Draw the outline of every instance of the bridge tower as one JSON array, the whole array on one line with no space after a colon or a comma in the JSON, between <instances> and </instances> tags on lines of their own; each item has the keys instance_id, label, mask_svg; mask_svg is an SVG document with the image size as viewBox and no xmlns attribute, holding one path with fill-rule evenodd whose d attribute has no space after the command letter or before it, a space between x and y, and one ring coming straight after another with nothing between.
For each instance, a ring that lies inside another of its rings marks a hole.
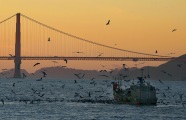
<instances>
[{"instance_id":1,"label":"bridge tower","mask_svg":"<svg viewBox=\"0 0 186 120\"><path fill-rule=\"evenodd\" d=\"M16 29L15 44L15 56L14 61L15 67L14 74L14 78L21 78L21 73L20 69L21 65L21 30L20 32L21 27L20 24L21 26L20 19L20 13L17 13L16 16Z\"/></svg>"}]
</instances>

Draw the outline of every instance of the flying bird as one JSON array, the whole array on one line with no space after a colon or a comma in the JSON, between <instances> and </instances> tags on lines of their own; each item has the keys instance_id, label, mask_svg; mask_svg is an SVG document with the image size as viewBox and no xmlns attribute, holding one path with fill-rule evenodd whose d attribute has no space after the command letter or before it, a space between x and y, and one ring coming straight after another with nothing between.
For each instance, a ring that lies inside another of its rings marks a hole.
<instances>
[{"instance_id":1,"label":"flying bird","mask_svg":"<svg viewBox=\"0 0 186 120\"><path fill-rule=\"evenodd\" d=\"M101 53L96 57L100 57L103 53Z\"/></svg>"},{"instance_id":2,"label":"flying bird","mask_svg":"<svg viewBox=\"0 0 186 120\"><path fill-rule=\"evenodd\" d=\"M163 96L166 97L165 93L163 93Z\"/></svg>"},{"instance_id":3,"label":"flying bird","mask_svg":"<svg viewBox=\"0 0 186 120\"><path fill-rule=\"evenodd\" d=\"M59 62L53 61L51 62L56 63L57 63Z\"/></svg>"},{"instance_id":4,"label":"flying bird","mask_svg":"<svg viewBox=\"0 0 186 120\"><path fill-rule=\"evenodd\" d=\"M160 80L158 81L163 84L165 84Z\"/></svg>"},{"instance_id":5,"label":"flying bird","mask_svg":"<svg viewBox=\"0 0 186 120\"><path fill-rule=\"evenodd\" d=\"M61 66L63 68L67 66Z\"/></svg>"},{"instance_id":6,"label":"flying bird","mask_svg":"<svg viewBox=\"0 0 186 120\"><path fill-rule=\"evenodd\" d=\"M48 41L50 41L50 37L49 36Z\"/></svg>"},{"instance_id":7,"label":"flying bird","mask_svg":"<svg viewBox=\"0 0 186 120\"><path fill-rule=\"evenodd\" d=\"M177 64L178 67L182 67L182 64Z\"/></svg>"},{"instance_id":8,"label":"flying bird","mask_svg":"<svg viewBox=\"0 0 186 120\"><path fill-rule=\"evenodd\" d=\"M60 87L62 88L66 87L65 86L65 84Z\"/></svg>"},{"instance_id":9,"label":"flying bird","mask_svg":"<svg viewBox=\"0 0 186 120\"><path fill-rule=\"evenodd\" d=\"M11 57L16 57L11 54L8 55Z\"/></svg>"},{"instance_id":10,"label":"flying bird","mask_svg":"<svg viewBox=\"0 0 186 120\"><path fill-rule=\"evenodd\" d=\"M110 25L110 20L108 20L108 23L107 21L106 25Z\"/></svg>"},{"instance_id":11,"label":"flying bird","mask_svg":"<svg viewBox=\"0 0 186 120\"><path fill-rule=\"evenodd\" d=\"M74 80L74 83L77 83L77 80Z\"/></svg>"},{"instance_id":12,"label":"flying bird","mask_svg":"<svg viewBox=\"0 0 186 120\"><path fill-rule=\"evenodd\" d=\"M180 99L182 102L183 97L183 93L181 94L179 94Z\"/></svg>"},{"instance_id":13,"label":"flying bird","mask_svg":"<svg viewBox=\"0 0 186 120\"><path fill-rule=\"evenodd\" d=\"M171 55L176 53L170 53L167 55Z\"/></svg>"},{"instance_id":14,"label":"flying bird","mask_svg":"<svg viewBox=\"0 0 186 120\"><path fill-rule=\"evenodd\" d=\"M15 87L15 83L14 82L12 86Z\"/></svg>"},{"instance_id":15,"label":"flying bird","mask_svg":"<svg viewBox=\"0 0 186 120\"><path fill-rule=\"evenodd\" d=\"M67 59L64 59L64 60L66 63L66 65L68 61L67 60Z\"/></svg>"},{"instance_id":16,"label":"flying bird","mask_svg":"<svg viewBox=\"0 0 186 120\"><path fill-rule=\"evenodd\" d=\"M17 94L11 89L11 92L15 95Z\"/></svg>"},{"instance_id":17,"label":"flying bird","mask_svg":"<svg viewBox=\"0 0 186 120\"><path fill-rule=\"evenodd\" d=\"M42 97L46 94L44 94L40 95L40 94L37 96Z\"/></svg>"},{"instance_id":18,"label":"flying bird","mask_svg":"<svg viewBox=\"0 0 186 120\"><path fill-rule=\"evenodd\" d=\"M47 74L45 73L47 72L41 71L43 73L43 77L46 77Z\"/></svg>"},{"instance_id":19,"label":"flying bird","mask_svg":"<svg viewBox=\"0 0 186 120\"><path fill-rule=\"evenodd\" d=\"M106 67L106 65L103 65L99 64L103 67Z\"/></svg>"},{"instance_id":20,"label":"flying bird","mask_svg":"<svg viewBox=\"0 0 186 120\"><path fill-rule=\"evenodd\" d=\"M23 72L22 74L24 79L26 76Z\"/></svg>"},{"instance_id":21,"label":"flying bird","mask_svg":"<svg viewBox=\"0 0 186 120\"><path fill-rule=\"evenodd\" d=\"M178 29L173 29L172 32L176 31Z\"/></svg>"},{"instance_id":22,"label":"flying bird","mask_svg":"<svg viewBox=\"0 0 186 120\"><path fill-rule=\"evenodd\" d=\"M186 110L185 104L186 103L182 103L182 105Z\"/></svg>"},{"instance_id":23,"label":"flying bird","mask_svg":"<svg viewBox=\"0 0 186 120\"><path fill-rule=\"evenodd\" d=\"M80 79L82 79L85 75L84 73L81 77L80 74L82 73L77 73L79 74L73 74L76 76Z\"/></svg>"},{"instance_id":24,"label":"flying bird","mask_svg":"<svg viewBox=\"0 0 186 120\"><path fill-rule=\"evenodd\" d=\"M108 77L110 76L104 75L100 75L98 76Z\"/></svg>"},{"instance_id":25,"label":"flying bird","mask_svg":"<svg viewBox=\"0 0 186 120\"><path fill-rule=\"evenodd\" d=\"M41 63L36 63L32 66L34 67L40 64Z\"/></svg>"},{"instance_id":26,"label":"flying bird","mask_svg":"<svg viewBox=\"0 0 186 120\"><path fill-rule=\"evenodd\" d=\"M158 53L157 49L155 52L156 53Z\"/></svg>"},{"instance_id":27,"label":"flying bird","mask_svg":"<svg viewBox=\"0 0 186 120\"><path fill-rule=\"evenodd\" d=\"M1 99L2 104L4 105L4 101L5 100Z\"/></svg>"},{"instance_id":28,"label":"flying bird","mask_svg":"<svg viewBox=\"0 0 186 120\"><path fill-rule=\"evenodd\" d=\"M36 80L37 81L41 81L42 80L42 76L41 78Z\"/></svg>"},{"instance_id":29,"label":"flying bird","mask_svg":"<svg viewBox=\"0 0 186 120\"><path fill-rule=\"evenodd\" d=\"M82 53L83 55L83 52L76 51L78 52L72 52L75 53Z\"/></svg>"}]
</instances>

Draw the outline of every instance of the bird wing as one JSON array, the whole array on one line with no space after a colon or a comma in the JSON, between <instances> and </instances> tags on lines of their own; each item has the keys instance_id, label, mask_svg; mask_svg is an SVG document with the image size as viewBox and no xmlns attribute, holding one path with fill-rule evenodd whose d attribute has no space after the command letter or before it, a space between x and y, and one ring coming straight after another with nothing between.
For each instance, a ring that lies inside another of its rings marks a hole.
<instances>
[{"instance_id":1,"label":"bird wing","mask_svg":"<svg viewBox=\"0 0 186 120\"><path fill-rule=\"evenodd\" d=\"M41 63L37 63L35 64L33 65L35 66L40 64Z\"/></svg>"},{"instance_id":2,"label":"bird wing","mask_svg":"<svg viewBox=\"0 0 186 120\"><path fill-rule=\"evenodd\" d=\"M109 25L110 21L109 19L108 22L107 21L106 25Z\"/></svg>"},{"instance_id":3,"label":"bird wing","mask_svg":"<svg viewBox=\"0 0 186 120\"><path fill-rule=\"evenodd\" d=\"M176 31L176 29L173 29L172 32Z\"/></svg>"}]
</instances>

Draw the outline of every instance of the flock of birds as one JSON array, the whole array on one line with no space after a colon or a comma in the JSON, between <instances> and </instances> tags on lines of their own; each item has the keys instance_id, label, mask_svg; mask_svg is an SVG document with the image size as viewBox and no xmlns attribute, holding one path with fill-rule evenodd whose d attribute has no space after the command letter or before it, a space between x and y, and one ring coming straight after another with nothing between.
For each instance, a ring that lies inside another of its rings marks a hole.
<instances>
[{"instance_id":1,"label":"flock of birds","mask_svg":"<svg viewBox=\"0 0 186 120\"><path fill-rule=\"evenodd\" d=\"M114 103L114 101L110 99L108 99L108 96L106 96L111 94L112 93L107 91L108 89L112 89L112 85L113 81L105 80L103 80L102 84L101 82L97 82L95 79L97 78L91 78L89 82L89 84L96 88L89 91L85 90L85 86L82 86L83 80L86 74L84 73L75 73L74 76L78 77L72 82L76 85L77 90L75 90L74 94L74 98L79 98L74 100L71 100L71 102L75 101L76 102L89 102L96 103L94 102L109 103ZM37 89L33 87L28 89L30 89L31 96L35 97L37 99L31 99L33 100L27 99L19 99L19 102L23 102L27 104L27 103L34 104L35 102L39 102L44 100L45 99L40 99L43 98L49 94L44 91L48 88L46 88L43 86L45 85L41 85L39 89L37 87ZM160 80L159 79L159 83L164 86L165 86L166 89L162 90L159 89L157 88L158 94L162 94L163 98L169 98L165 92L166 92L170 93L172 89L170 87ZM181 103L184 108L186 109L186 101L183 101L183 99L184 93L179 93L175 94L171 97L179 96L179 101L176 101L180 103ZM16 84L15 81L12 85L12 88L10 88L11 93L15 96L21 95L25 95L24 94L20 94L15 91L16 86L23 81L18 81ZM107 74L101 74L98 76L106 77L104 78L109 78L112 74L114 71L101 70L98 72L103 73L109 73L109 75ZM125 83L129 83L132 80L126 79L127 77L127 75L120 74L119 76L122 77L122 78ZM41 71L42 75L42 77L41 78L36 80L37 81L42 81L44 77L45 79L47 76L47 75L46 71ZM5 101L7 100L11 100L11 98L10 98L5 95L5 99L1 98L2 105L5 105ZM45 100L45 101L51 102L54 101L58 101L57 98L53 100L50 100L52 99L46 97ZM166 102L165 99L160 99L159 102L166 105L170 102ZM60 87L62 90L66 88L66 84L63 83ZM172 76L172 75L163 70L162 69L162 73ZM40 63L38 62L34 64L33 67L40 65ZM127 64L123 64L123 69L124 67L126 71L127 70L126 65ZM22 73L23 78L27 78L26 74ZM107 21L106 25L110 25L110 20ZM67 65L68 61L67 58L66 60L65 58L64 60ZM54 85L50 84L50 87L57 87ZM48 39L48 42L52 41L51 40L50 36ZM77 52L73 52L76 53L81 53L83 54L84 53L79 51ZM96 57L100 57L103 53L101 53ZM178 67L182 67L182 65L178 63ZM54 94L55 91L50 91L51 94ZM172 32L174 32L178 29L173 29ZM16 57L11 54L8 54L12 57ZM51 61L55 64L57 62L55 61ZM112 76L113 79L116 79L116 77ZM65 101L64 100L64 99L60 99L60 101ZM157 49L154 53L158 53ZM148 75L147 78L150 78L150 75ZM103 86L106 86L105 89L103 89ZM123 86L127 87L127 85L126 84ZM63 82L61 81L57 81L61 83ZM106 67L102 65L100 65L103 67ZM176 54L174 53L169 53L172 54ZM84 94L81 93L84 91ZM92 98L94 95L94 99ZM33 73L32 73L33 75L35 74ZM101 85L101 86L99 85L100 83ZM160 91L162 92L160 93L159 93ZM77 92L80 91L82 92Z\"/></svg>"},{"instance_id":2,"label":"flock of birds","mask_svg":"<svg viewBox=\"0 0 186 120\"><path fill-rule=\"evenodd\" d=\"M2 105L5 105L5 101L12 101L10 100L16 101L23 102L26 104L30 103L31 104L37 103L42 101L53 102L57 102L55 101L61 102L65 100L65 98L57 98L60 97L56 94L64 94L68 91L74 91L74 99L70 100L66 100L72 102L97 102L106 103L113 102L113 100L104 100L100 98L107 98L106 94L107 95L112 93L108 92L107 93L107 88L112 86L110 82L109 84L109 80L104 80L102 84L101 82L101 85L106 85L106 88L103 87L99 85L100 81L96 81L95 78L93 78L89 81L92 88L88 89L87 90L86 86L82 84L86 84L87 80L83 80L83 79L85 75L86 74L78 73L73 75L77 77L77 79L72 81L74 82L72 83L70 83L70 85L69 85L62 80L57 81L53 80L48 81L48 83L46 82L46 78L44 82L42 79L42 78L38 80L34 80L40 83L34 83L34 81L28 85L26 83L29 81L25 80L20 80L16 82L12 83L12 86L2 86L2 88L5 87L9 92L9 94L3 94L4 98L5 99L1 98ZM23 89L20 87L23 87L22 83L28 87L24 88L24 91L22 92ZM69 89L68 86L71 87L71 84L72 84L74 83L73 88L74 89ZM40 71L43 72L44 77L48 76L47 75L44 71ZM11 94L13 94L14 97L13 98ZM95 99L92 99L93 95ZM26 93L25 92L25 91L30 91ZM54 95L56 97L53 99ZM96 89L93 88L96 87ZM92 94L96 93L95 94L95 95ZM0 85L1 87L1 82Z\"/></svg>"},{"instance_id":3,"label":"flock of birds","mask_svg":"<svg viewBox=\"0 0 186 120\"><path fill-rule=\"evenodd\" d=\"M180 104L181 103L184 109L185 108L186 108L185 104L186 106L186 100L185 102L183 98L184 94L185 93L176 92L178 93L172 93L172 88L160 80L159 79L159 83L164 87L164 89L160 89L156 88L157 94L161 94L162 98L158 100L158 103L165 104L163 105L168 105L169 104L171 99L172 99L173 101L174 99L176 104ZM177 99L176 97L177 95Z\"/></svg>"},{"instance_id":4,"label":"flock of birds","mask_svg":"<svg viewBox=\"0 0 186 120\"><path fill-rule=\"evenodd\" d=\"M105 80L96 80L96 77L90 78L84 78L86 77L86 73L76 73L72 74L76 77L70 84L74 84L73 87L75 87L71 90L72 88L68 88L68 84L63 82L63 80L57 81L59 83L55 84L48 84L51 86L46 87L46 85L44 85L46 79L42 79L47 77L48 73L44 70L41 70L42 75L40 79L36 79L35 81L40 82L37 84L42 84L37 88L33 85L31 83L26 91L29 91L30 97L30 99L21 97L26 95L23 94L25 93L20 93L20 91L16 90L16 86L19 86L19 84L27 81L23 80L12 83L12 87L8 87L6 88L10 90L10 93L14 95L16 99L15 101L23 102L26 104L30 103L31 104L37 103L42 101L53 102L61 102L65 100L65 98L58 98L59 94L58 92L56 96L53 100L49 97L56 94L55 91L61 92L61 94L64 94L64 90L67 91L73 91L74 93L71 92L74 99L67 100L67 101L74 102L81 102L102 103L113 104L116 102L112 99L110 99L112 95L112 86L113 82L117 80L120 80L125 83L122 85L126 88L130 86L132 84L134 84L134 80L132 81L131 79L127 79L128 75L121 73L116 75L114 70L110 70L110 71L103 69L99 71L99 75L100 77L104 77ZM171 102L168 100L172 98L171 97L176 99L176 103L181 104L185 109L186 107L186 103L184 93L179 93L169 94L172 92L172 88L159 79L159 83L163 86L163 89L156 88L157 94L161 96L161 97L162 98L158 99L158 104L162 104L167 105ZM13 98L5 94L5 98L1 98L2 105L5 105L7 100L11 100ZM124 72L130 70L126 64L122 64ZM170 76L173 76L164 70L163 69L161 72ZM149 74L146 76L144 76L144 79L149 79L150 75ZM36 63L32 66L35 67L41 64L40 63ZM23 77L25 78L27 77L23 72ZM101 65L103 68L107 66ZM181 66L179 63L177 67ZM50 88L53 88L57 90L53 90ZM49 89L51 90L46 90Z\"/></svg>"}]
</instances>

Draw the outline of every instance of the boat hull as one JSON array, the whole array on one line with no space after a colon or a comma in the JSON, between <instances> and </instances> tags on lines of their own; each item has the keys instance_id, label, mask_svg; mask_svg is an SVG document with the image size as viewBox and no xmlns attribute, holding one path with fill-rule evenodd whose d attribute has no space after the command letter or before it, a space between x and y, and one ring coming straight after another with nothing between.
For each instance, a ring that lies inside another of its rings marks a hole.
<instances>
[{"instance_id":1,"label":"boat hull","mask_svg":"<svg viewBox=\"0 0 186 120\"><path fill-rule=\"evenodd\" d=\"M118 88L114 90L114 99L117 103L122 104L126 104L143 105L155 105L157 104L156 91L154 87L150 85L148 86L144 85L142 86L132 85L134 86L130 86L130 88L123 90Z\"/></svg>"}]
</instances>

